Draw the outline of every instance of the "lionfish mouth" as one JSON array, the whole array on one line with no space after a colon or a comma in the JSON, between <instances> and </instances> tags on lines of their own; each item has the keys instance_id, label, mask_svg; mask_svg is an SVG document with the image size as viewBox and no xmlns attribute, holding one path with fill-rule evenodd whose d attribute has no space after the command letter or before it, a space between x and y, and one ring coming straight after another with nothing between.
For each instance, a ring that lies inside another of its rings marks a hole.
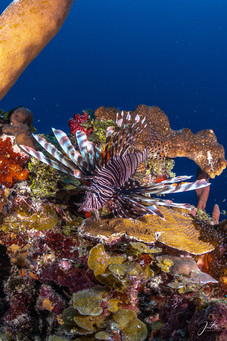
<instances>
[{"instance_id":1,"label":"lionfish mouth","mask_svg":"<svg viewBox=\"0 0 227 341\"><path fill-rule=\"evenodd\" d=\"M164 219L163 215L156 205L169 206L188 209L192 206L188 204L181 204L155 197L151 197L151 195L156 195L181 192L198 189L211 185L203 179L192 182L184 182L192 177L190 176L179 176L156 183L156 182L147 187L142 185L133 179L133 175L140 164L146 160L147 156L147 148L142 151L135 149L131 151L137 138L144 130L146 126L146 119L141 120L138 114L133 121L129 113L125 116L123 111L120 116L117 114L115 128L111 127L107 128L106 141L101 162L98 162L103 152L96 145L87 139L87 135L81 131L76 131L76 136L79 148L79 152L75 149L68 137L63 131L54 129L53 132L60 146L66 155L64 155L53 145L38 135L33 135L40 144L54 159L53 160L47 157L41 152L26 146L21 146L23 150L32 156L62 172L77 178L91 181L91 185L87 188L84 202L81 205L81 209L89 211L97 211L108 203L112 212L115 217L136 217L148 214L155 214Z\"/></svg>"}]
</instances>

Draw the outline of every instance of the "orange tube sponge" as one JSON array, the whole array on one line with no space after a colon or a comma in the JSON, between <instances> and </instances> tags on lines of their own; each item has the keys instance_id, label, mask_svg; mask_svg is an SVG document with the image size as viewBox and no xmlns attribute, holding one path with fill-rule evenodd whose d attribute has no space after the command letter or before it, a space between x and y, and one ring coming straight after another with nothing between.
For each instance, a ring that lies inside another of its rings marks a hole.
<instances>
[{"instance_id":1,"label":"orange tube sponge","mask_svg":"<svg viewBox=\"0 0 227 341\"><path fill-rule=\"evenodd\" d=\"M5 10L0 17L0 58L1 62L0 67L0 99L2 99L19 77L24 70L29 64L58 32L62 26L70 10L72 4L75 0L14 0Z\"/></svg>"}]
</instances>

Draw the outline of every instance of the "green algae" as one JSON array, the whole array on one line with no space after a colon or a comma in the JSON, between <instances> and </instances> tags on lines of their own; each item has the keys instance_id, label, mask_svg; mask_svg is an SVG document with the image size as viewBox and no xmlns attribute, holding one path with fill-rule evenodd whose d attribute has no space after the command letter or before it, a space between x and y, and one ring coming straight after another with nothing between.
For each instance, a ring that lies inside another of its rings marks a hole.
<instances>
[{"instance_id":1,"label":"green algae","mask_svg":"<svg viewBox=\"0 0 227 341\"><path fill-rule=\"evenodd\" d=\"M64 177L61 172L45 164L34 158L30 158L30 160L28 163L28 168L30 172L28 181L31 189L31 195L37 197L42 198L47 197L51 197L55 196L57 191L58 191L59 187L63 182Z\"/></svg>"}]
</instances>

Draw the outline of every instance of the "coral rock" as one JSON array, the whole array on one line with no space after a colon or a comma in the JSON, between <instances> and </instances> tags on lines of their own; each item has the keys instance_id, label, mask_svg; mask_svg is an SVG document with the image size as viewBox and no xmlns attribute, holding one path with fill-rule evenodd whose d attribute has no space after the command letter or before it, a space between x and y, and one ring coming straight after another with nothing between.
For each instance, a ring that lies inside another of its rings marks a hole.
<instances>
[{"instance_id":1,"label":"coral rock","mask_svg":"<svg viewBox=\"0 0 227 341\"><path fill-rule=\"evenodd\" d=\"M172 261L172 265L170 265L169 270L170 274L174 276L178 275L182 275L184 279L185 278L190 278L193 282L198 283L202 284L201 285L209 283L218 283L217 281L208 274L203 272L199 270L199 268L197 264L192 257L180 257L169 255L162 255L157 257L157 260L162 261L169 259L168 260Z\"/></svg>"},{"instance_id":2,"label":"coral rock","mask_svg":"<svg viewBox=\"0 0 227 341\"><path fill-rule=\"evenodd\" d=\"M20 125L25 124L30 127L32 124L33 120L33 116L32 112L28 109L24 107L21 106L12 111L12 112L10 116L10 121L12 125Z\"/></svg>"},{"instance_id":3,"label":"coral rock","mask_svg":"<svg viewBox=\"0 0 227 341\"><path fill-rule=\"evenodd\" d=\"M171 129L167 115L157 106L153 106L139 105L134 111L130 111L133 117L139 114L141 118L146 117L148 124L146 133L138 139L137 144L144 146L148 141L148 137L151 136L150 145L148 149L148 156L151 158L163 157L167 158L186 157L192 160L205 172L212 178L221 174L226 167L227 163L225 159L224 150L223 146L219 144L213 130L204 130L197 133L193 134L190 129L182 129L178 131L175 131ZM95 112L96 119L100 120L113 119L118 111L117 109L110 107L111 108L100 107Z\"/></svg>"}]
</instances>

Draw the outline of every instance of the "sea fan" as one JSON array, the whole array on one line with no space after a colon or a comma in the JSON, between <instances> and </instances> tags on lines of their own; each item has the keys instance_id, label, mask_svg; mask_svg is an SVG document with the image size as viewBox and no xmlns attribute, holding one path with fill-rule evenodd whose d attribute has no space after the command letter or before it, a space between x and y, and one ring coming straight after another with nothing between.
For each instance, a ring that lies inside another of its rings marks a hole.
<instances>
[{"instance_id":1,"label":"sea fan","mask_svg":"<svg viewBox=\"0 0 227 341\"><path fill-rule=\"evenodd\" d=\"M81 131L76 131L76 136L79 148L78 153L67 136L63 131L54 129L53 132L59 144L66 155L64 155L53 145L38 135L33 135L40 144L56 161L46 157L43 153L26 146L22 146L22 149L32 156L53 167L72 176L89 181L90 186L86 188L85 198L80 208L88 212L93 211L98 215L98 210L108 204L112 212L115 217L136 217L148 214L156 214L162 218L165 218L156 205L172 206L183 208L190 208L190 204L176 204L169 200L165 200L158 197L150 197L155 195L180 192L192 190L204 187L209 185L204 179L193 182L182 182L192 177L190 176L180 176L157 183L155 182L151 185L147 187L141 186L139 182L134 180L132 177L139 165L147 159L147 148L142 151L135 149L134 145L137 137L141 134L146 126L146 119L141 120L138 114L132 122L129 112L125 117L122 111L120 118L117 114L115 128L111 127L107 128L106 140L104 152L87 139L87 135Z\"/></svg>"}]
</instances>

